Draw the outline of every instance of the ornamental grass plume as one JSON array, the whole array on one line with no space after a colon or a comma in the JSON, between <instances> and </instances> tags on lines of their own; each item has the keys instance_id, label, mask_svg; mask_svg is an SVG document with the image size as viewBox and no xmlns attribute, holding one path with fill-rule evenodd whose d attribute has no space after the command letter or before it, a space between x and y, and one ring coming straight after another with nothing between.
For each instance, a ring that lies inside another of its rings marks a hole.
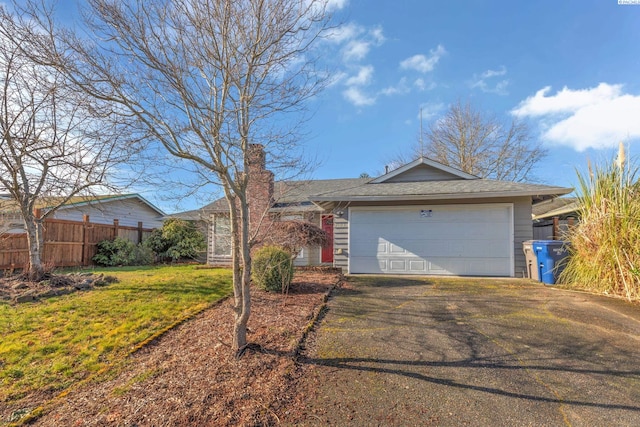
<instances>
[{"instance_id":1,"label":"ornamental grass plume","mask_svg":"<svg viewBox=\"0 0 640 427\"><path fill-rule=\"evenodd\" d=\"M579 190L578 200L580 221L578 225L570 230L566 238L570 243L570 257L564 270L560 276L559 281L572 287L609 295L623 297L629 300L640 300L640 186L637 179L638 167L625 162L624 148L621 144L617 160L601 166L589 167L589 176L585 177L578 172Z\"/></svg>"}]
</instances>

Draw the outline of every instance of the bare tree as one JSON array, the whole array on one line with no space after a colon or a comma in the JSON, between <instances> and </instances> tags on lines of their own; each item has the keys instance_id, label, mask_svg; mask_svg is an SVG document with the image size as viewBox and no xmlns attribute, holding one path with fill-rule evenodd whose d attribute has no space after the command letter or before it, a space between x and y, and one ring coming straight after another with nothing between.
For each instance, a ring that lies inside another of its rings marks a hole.
<instances>
[{"instance_id":1,"label":"bare tree","mask_svg":"<svg viewBox=\"0 0 640 427\"><path fill-rule=\"evenodd\" d=\"M36 46L53 52L52 40L46 36L53 30L29 19L28 13L21 15L9 12L5 7L0 7L0 118L0 192L6 192L14 209L18 210L24 222L29 246L28 277L33 280L41 279L44 272L42 262L43 234L42 222L72 197L81 194L87 195L96 186L106 186L108 173L113 166L127 158L127 150L119 146L122 123L104 120L112 113L107 104L75 91L70 81L54 67L42 65L37 59ZM42 23L50 23L52 9L42 8ZM38 202L48 207L40 217L34 213Z\"/></svg>"},{"instance_id":2,"label":"bare tree","mask_svg":"<svg viewBox=\"0 0 640 427\"><path fill-rule=\"evenodd\" d=\"M475 109L469 102L465 103L458 101L441 117L434 122L424 133L425 144L414 147L414 158L424 156L471 174L484 178L521 182L531 178L530 173L539 161L546 156L546 151L540 144L532 142L531 133L526 123L515 119L506 125L495 117Z\"/></svg>"},{"instance_id":3,"label":"bare tree","mask_svg":"<svg viewBox=\"0 0 640 427\"><path fill-rule=\"evenodd\" d=\"M173 156L193 163L202 176L221 184L228 204L231 225L235 316L232 348L240 356L247 345L246 331L250 312L251 237L249 223L251 213L253 223L266 213L250 212L247 196L249 153L252 144L262 144L269 155L271 167L299 165L297 142L298 117L283 117L284 112L303 112L305 101L323 87L322 73L317 72L311 52L312 43L328 28L327 0L168 0L151 2L144 0L88 0L87 24L101 44L97 45L70 34L64 35L66 44L85 63L80 67L63 55L52 58L84 91L102 100L118 103L126 113L136 119L139 131L160 144Z\"/></svg>"}]
</instances>

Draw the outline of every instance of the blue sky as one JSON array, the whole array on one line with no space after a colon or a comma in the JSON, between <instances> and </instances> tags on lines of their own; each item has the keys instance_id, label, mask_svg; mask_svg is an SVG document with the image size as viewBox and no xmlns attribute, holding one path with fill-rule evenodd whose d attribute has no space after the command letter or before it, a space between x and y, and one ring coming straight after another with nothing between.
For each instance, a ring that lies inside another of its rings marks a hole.
<instances>
[{"instance_id":1,"label":"blue sky","mask_svg":"<svg viewBox=\"0 0 640 427\"><path fill-rule=\"evenodd\" d=\"M384 170L384 165L399 152L410 149L417 139L419 130L419 109L423 108L423 123L425 128L457 100L470 101L478 108L506 120L517 117L530 123L535 143L544 145L550 153L536 171L536 181L569 187L575 184L575 169L586 167L587 158L596 161L612 158L621 140L635 155L640 131L640 6L618 5L616 0L493 1L485 0L447 1L404 0L400 2L349 0L337 14L342 23L329 47L333 50L335 81L310 107L316 113L308 127L312 135L308 145L323 162L314 173L315 178L355 177L364 172L374 175Z\"/></svg>"},{"instance_id":2,"label":"blue sky","mask_svg":"<svg viewBox=\"0 0 640 427\"><path fill-rule=\"evenodd\" d=\"M324 64L332 70L332 85L308 104L314 117L307 123L308 139L305 143L307 153L318 158L321 162L311 176L317 179L356 177L365 172L373 176L381 173L394 156L410 149L417 142L420 125L419 112L422 107L425 128L453 103L460 100L507 121L517 117L530 123L535 143L545 145L549 154L535 171L535 181L553 185L575 186L575 169L586 169L587 159L595 162L613 158L619 142L623 141L634 158L640 135L640 5L618 5L618 0L538 0L534 1L472 0L404 0L400 1L330 0L337 7L336 18L341 24L322 45ZM168 211L195 208L204 201L188 200L177 206L162 200L155 193L142 191L143 195ZM67 5L61 2L63 13Z\"/></svg>"}]
</instances>

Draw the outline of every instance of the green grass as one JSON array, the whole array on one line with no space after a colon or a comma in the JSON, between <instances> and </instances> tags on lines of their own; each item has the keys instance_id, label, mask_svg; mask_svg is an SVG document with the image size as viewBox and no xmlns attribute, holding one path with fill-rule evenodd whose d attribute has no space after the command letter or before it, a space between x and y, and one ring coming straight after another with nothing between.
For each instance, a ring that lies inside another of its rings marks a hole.
<instances>
[{"instance_id":1,"label":"green grass","mask_svg":"<svg viewBox=\"0 0 640 427\"><path fill-rule=\"evenodd\" d=\"M14 401L37 391L60 391L98 372L105 372L147 340L230 294L232 287L231 271L222 269L198 269L193 266L172 267L137 267L102 269L93 270L118 277L119 282L100 288L15 306L0 303L0 402Z\"/></svg>"}]
</instances>

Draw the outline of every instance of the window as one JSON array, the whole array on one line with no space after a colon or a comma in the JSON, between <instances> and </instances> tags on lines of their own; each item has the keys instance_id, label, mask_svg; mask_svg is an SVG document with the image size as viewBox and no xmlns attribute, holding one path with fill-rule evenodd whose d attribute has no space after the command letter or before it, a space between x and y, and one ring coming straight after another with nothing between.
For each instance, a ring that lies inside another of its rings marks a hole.
<instances>
[{"instance_id":1,"label":"window","mask_svg":"<svg viewBox=\"0 0 640 427\"><path fill-rule=\"evenodd\" d=\"M213 223L213 253L217 256L231 256L231 230L229 217L225 215L215 215Z\"/></svg>"}]
</instances>

